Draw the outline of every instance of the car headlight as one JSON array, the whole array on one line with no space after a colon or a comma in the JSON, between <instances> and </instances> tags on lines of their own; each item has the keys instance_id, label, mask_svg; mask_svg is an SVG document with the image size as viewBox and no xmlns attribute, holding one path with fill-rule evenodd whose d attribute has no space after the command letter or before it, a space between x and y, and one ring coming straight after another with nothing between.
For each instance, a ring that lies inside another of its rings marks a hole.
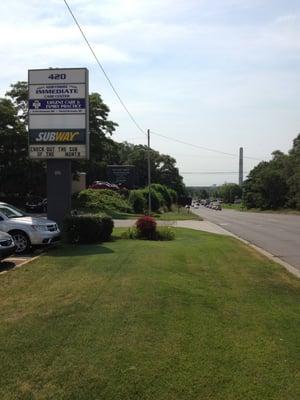
<instances>
[{"instance_id":1,"label":"car headlight","mask_svg":"<svg viewBox=\"0 0 300 400\"><path fill-rule=\"evenodd\" d=\"M42 232L47 231L47 226L45 225L32 225L32 229L36 231Z\"/></svg>"},{"instance_id":2,"label":"car headlight","mask_svg":"<svg viewBox=\"0 0 300 400\"><path fill-rule=\"evenodd\" d=\"M14 241L11 239L3 239L5 240L0 240L0 247L7 247L12 246L14 245Z\"/></svg>"}]
</instances>

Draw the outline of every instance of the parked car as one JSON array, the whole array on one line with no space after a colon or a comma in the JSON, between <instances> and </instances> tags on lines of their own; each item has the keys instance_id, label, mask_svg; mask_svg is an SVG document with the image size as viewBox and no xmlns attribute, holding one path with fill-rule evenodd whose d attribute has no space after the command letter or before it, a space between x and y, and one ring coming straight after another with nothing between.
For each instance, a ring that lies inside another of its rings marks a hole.
<instances>
[{"instance_id":1,"label":"parked car","mask_svg":"<svg viewBox=\"0 0 300 400\"><path fill-rule=\"evenodd\" d=\"M36 213L43 212L41 213L47 212L47 200L45 197L44 199L40 197L32 197L27 201L25 205L27 213L28 212L32 212Z\"/></svg>"},{"instance_id":2,"label":"parked car","mask_svg":"<svg viewBox=\"0 0 300 400\"><path fill-rule=\"evenodd\" d=\"M60 231L56 223L43 217L33 217L26 214L22 211L11 205L6 203L0 202L0 230L9 233L15 242L16 248L15 252L19 254L28 251L30 248L38 246L47 246L59 241L60 239Z\"/></svg>"},{"instance_id":3,"label":"parked car","mask_svg":"<svg viewBox=\"0 0 300 400\"><path fill-rule=\"evenodd\" d=\"M8 257L14 253L16 248L16 246L12 237L8 234L0 231L0 261Z\"/></svg>"},{"instance_id":4,"label":"parked car","mask_svg":"<svg viewBox=\"0 0 300 400\"><path fill-rule=\"evenodd\" d=\"M100 181L96 181L89 185L90 190L91 189L105 189L114 190L118 190L120 189L118 185L107 182Z\"/></svg>"}]
</instances>

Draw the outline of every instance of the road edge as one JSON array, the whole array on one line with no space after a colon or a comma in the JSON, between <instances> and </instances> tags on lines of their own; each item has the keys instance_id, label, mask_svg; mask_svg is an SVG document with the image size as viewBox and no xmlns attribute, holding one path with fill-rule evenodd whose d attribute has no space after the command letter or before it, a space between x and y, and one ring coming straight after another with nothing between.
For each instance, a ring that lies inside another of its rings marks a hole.
<instances>
[{"instance_id":1,"label":"road edge","mask_svg":"<svg viewBox=\"0 0 300 400\"><path fill-rule=\"evenodd\" d=\"M230 232L223 228L225 230L231 234L231 236L242 242L248 246L254 249L266 257L274 262L279 264L285 268L285 269L298 278L300 278L300 270L299 270L295 267L285 261L284 261L277 256L274 255L268 251L260 247L237 235Z\"/></svg>"}]
</instances>

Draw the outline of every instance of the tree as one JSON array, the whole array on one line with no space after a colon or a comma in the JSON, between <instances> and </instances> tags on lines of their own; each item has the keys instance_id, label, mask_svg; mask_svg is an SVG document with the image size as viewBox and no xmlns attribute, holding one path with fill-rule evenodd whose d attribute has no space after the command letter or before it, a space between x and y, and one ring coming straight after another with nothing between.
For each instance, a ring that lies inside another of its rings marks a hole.
<instances>
[{"instance_id":1,"label":"tree","mask_svg":"<svg viewBox=\"0 0 300 400\"><path fill-rule=\"evenodd\" d=\"M150 156L151 178L152 183L160 183L174 190L179 194L185 194L185 187L183 183L183 178L179 175L179 171L176 165L176 160L170 156L162 154L152 149L150 149ZM120 163L134 165L137 173L137 187L145 187L148 183L148 166L147 162L148 156L148 147L145 145L134 145L126 142L119 144Z\"/></svg>"},{"instance_id":2,"label":"tree","mask_svg":"<svg viewBox=\"0 0 300 400\"><path fill-rule=\"evenodd\" d=\"M23 196L31 191L34 186L41 195L45 193L44 165L28 159L28 155L27 142L28 142L25 122L24 118L20 118L18 109L11 99L5 98L0 100L0 158L1 162L0 167L1 171L0 178L0 192L6 195L13 193L17 193Z\"/></svg>"},{"instance_id":3,"label":"tree","mask_svg":"<svg viewBox=\"0 0 300 400\"><path fill-rule=\"evenodd\" d=\"M294 140L292 149L289 152L290 169L291 173L289 175L287 179L287 184L289 189L287 197L288 198L287 203L288 206L300 210L300 133Z\"/></svg>"},{"instance_id":4,"label":"tree","mask_svg":"<svg viewBox=\"0 0 300 400\"><path fill-rule=\"evenodd\" d=\"M27 121L28 117L28 85L26 81L18 81L17 83L13 84L10 85L11 90L6 92L5 96L10 98L15 106L17 110L18 117L22 120Z\"/></svg>"},{"instance_id":5,"label":"tree","mask_svg":"<svg viewBox=\"0 0 300 400\"><path fill-rule=\"evenodd\" d=\"M35 161L28 158L27 132L28 98L28 82L20 81L11 85L4 99L0 99L0 146L1 164L0 191L26 193L40 191L44 196L46 188L46 163L42 161ZM117 143L111 138L115 132L118 124L109 119L110 108L103 102L100 93L90 93L89 99L90 153L90 159L85 161L72 160L72 168L74 172L79 171L87 172L87 184L95 180L107 180L107 164L133 164L138 172L138 187L145 187L147 183L147 164L148 150L147 146L140 145L136 146L128 143ZM180 193L184 193L185 189L182 178L179 174L175 159L151 149L151 168L152 182L164 184Z\"/></svg>"},{"instance_id":6,"label":"tree","mask_svg":"<svg viewBox=\"0 0 300 400\"><path fill-rule=\"evenodd\" d=\"M207 190L203 189L202 188L199 192L199 199L207 199L209 198L209 194Z\"/></svg>"},{"instance_id":7,"label":"tree","mask_svg":"<svg viewBox=\"0 0 300 400\"><path fill-rule=\"evenodd\" d=\"M273 153L273 159L268 162L265 161L258 164L250 173L247 180L244 183L244 190L243 199L245 206L249 208L272 209L280 208L285 206L287 202L289 188L288 185L288 177L290 173L290 165L288 157L284 154L278 151Z\"/></svg>"},{"instance_id":8,"label":"tree","mask_svg":"<svg viewBox=\"0 0 300 400\"><path fill-rule=\"evenodd\" d=\"M241 198L242 194L242 190L240 186L234 183L225 183L227 184L223 184L219 189L219 191L220 195L225 203L233 203L235 199Z\"/></svg>"}]
</instances>

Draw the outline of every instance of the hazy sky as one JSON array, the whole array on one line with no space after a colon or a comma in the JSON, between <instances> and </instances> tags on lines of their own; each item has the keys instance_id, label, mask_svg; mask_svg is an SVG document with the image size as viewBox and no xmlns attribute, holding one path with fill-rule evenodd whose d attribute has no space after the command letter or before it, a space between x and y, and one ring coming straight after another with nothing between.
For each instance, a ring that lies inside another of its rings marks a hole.
<instances>
[{"instance_id":1,"label":"hazy sky","mask_svg":"<svg viewBox=\"0 0 300 400\"><path fill-rule=\"evenodd\" d=\"M174 156L186 185L203 185L237 181L237 174L186 174L190 172L238 172L238 148L243 145L245 156L268 159L273 150L287 151L300 130L300 0L94 0L68 0L103 65L127 106L142 127L196 145L236 154L232 157L194 148L152 135L152 147L164 153ZM120 125L114 136L114 140L145 144L146 140L133 124L113 93L83 40L62 0L10 0L0 2L1 26L0 55L1 59L0 96L4 94L12 82L27 79L27 70L31 68L66 67L87 67L90 72L90 91L98 91L111 110L111 118ZM245 158L245 171L249 171L258 161Z\"/></svg>"}]
</instances>

